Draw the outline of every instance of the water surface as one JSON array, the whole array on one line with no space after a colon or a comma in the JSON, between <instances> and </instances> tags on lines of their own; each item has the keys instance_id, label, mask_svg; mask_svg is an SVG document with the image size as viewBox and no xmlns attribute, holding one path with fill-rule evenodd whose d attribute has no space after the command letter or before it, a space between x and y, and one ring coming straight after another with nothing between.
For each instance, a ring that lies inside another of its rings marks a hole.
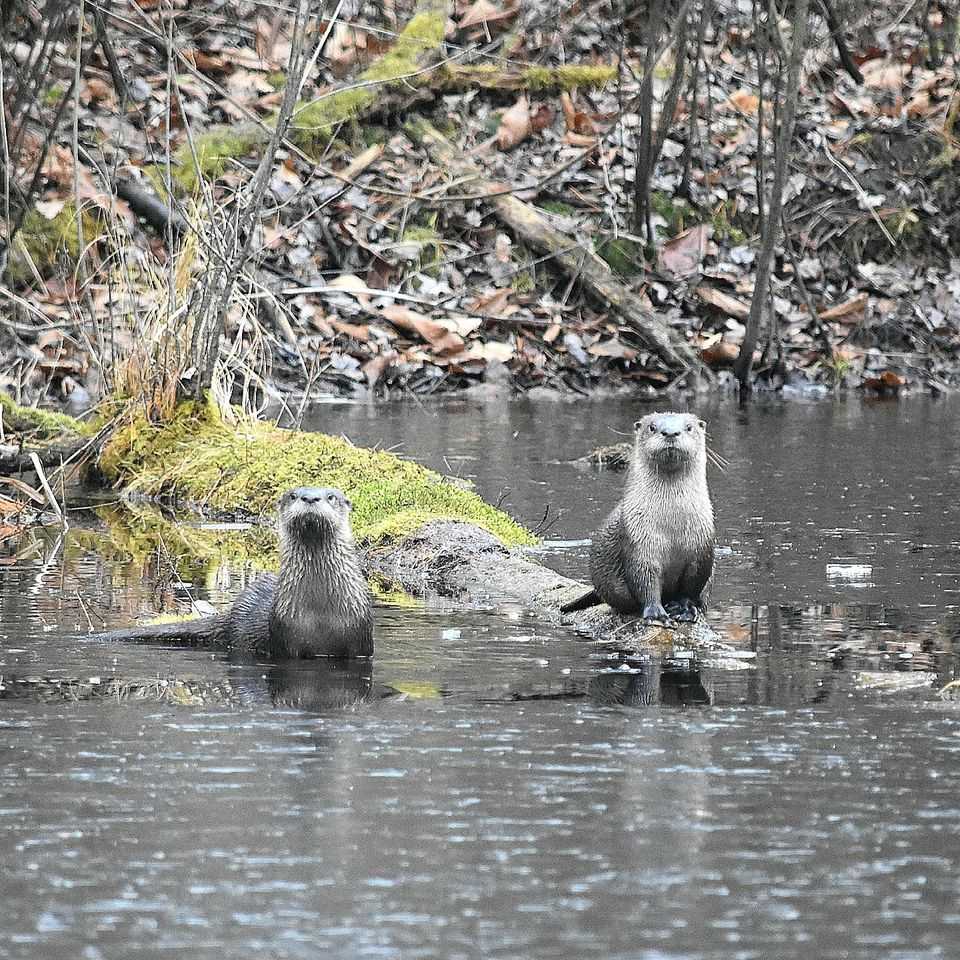
<instances>
[{"instance_id":1,"label":"water surface","mask_svg":"<svg viewBox=\"0 0 960 960\"><path fill-rule=\"evenodd\" d=\"M4 679L122 677L141 691L158 681L190 680L190 697L68 701L53 692L0 699L1 957L355 958L838 958L909 960L960 956L958 848L960 721L951 703L858 690L853 678L860 669L935 671L941 683L956 675L960 565L958 404L919 402L899 405L851 403L704 408L714 446L731 464L711 476L723 545L710 621L732 642L757 652L755 671L704 670L697 680L604 670L590 645L518 613L380 605L377 612L378 655L371 669L245 662L202 650L90 643L77 636L90 623L120 624L190 594L222 605L240 588L246 572L152 559L131 563L97 520L79 515L65 540L48 530L0 543L0 666ZM322 407L312 425L398 451L442 471L472 478L480 492L533 526L545 518L544 562L582 577L589 533L616 499L623 476L564 462L620 437L648 407L613 403L458 405Z\"/></svg>"}]
</instances>

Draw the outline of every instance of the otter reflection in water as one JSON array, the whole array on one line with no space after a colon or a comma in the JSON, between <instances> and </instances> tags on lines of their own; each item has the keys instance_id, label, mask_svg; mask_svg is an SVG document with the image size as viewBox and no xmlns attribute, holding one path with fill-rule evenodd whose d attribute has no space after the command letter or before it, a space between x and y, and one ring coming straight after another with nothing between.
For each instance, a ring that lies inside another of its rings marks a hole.
<instances>
[{"instance_id":1,"label":"otter reflection in water","mask_svg":"<svg viewBox=\"0 0 960 960\"><path fill-rule=\"evenodd\" d=\"M349 523L350 500L335 488L300 487L283 494L278 507L280 573L263 575L241 593L227 613L191 621L114 630L97 636L104 640L180 640L281 658L316 657L370 657L374 653L372 603Z\"/></svg>"},{"instance_id":2,"label":"otter reflection in water","mask_svg":"<svg viewBox=\"0 0 960 960\"><path fill-rule=\"evenodd\" d=\"M69 677L4 674L0 681L0 700L31 700L44 703L98 701L112 705L120 703L166 703L180 707L213 706L244 709L262 707L290 708L312 713L329 713L351 708L369 701L398 696L398 690L373 681L373 662L371 658L273 661L264 665L247 654L232 655L224 671L200 677L192 676L151 677L119 676Z\"/></svg>"}]
</instances>

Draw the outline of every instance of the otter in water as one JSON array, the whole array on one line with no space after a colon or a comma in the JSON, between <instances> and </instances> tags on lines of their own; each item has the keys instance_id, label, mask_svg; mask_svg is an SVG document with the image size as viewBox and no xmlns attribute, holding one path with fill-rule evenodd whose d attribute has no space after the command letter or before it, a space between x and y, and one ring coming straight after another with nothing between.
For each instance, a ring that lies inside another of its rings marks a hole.
<instances>
[{"instance_id":1,"label":"otter in water","mask_svg":"<svg viewBox=\"0 0 960 960\"><path fill-rule=\"evenodd\" d=\"M705 423L690 413L653 413L636 422L634 450L623 497L594 537L589 564L594 590L560 608L567 613L605 602L622 613L640 613L649 620L666 618L665 604L678 604L680 617L694 620L698 611L704 612L714 559L714 523L712 506L707 485Z\"/></svg>"},{"instance_id":2,"label":"otter in water","mask_svg":"<svg viewBox=\"0 0 960 960\"><path fill-rule=\"evenodd\" d=\"M112 631L98 635L104 640L132 640L179 639L282 658L311 657L370 657L373 653L371 596L361 568L349 522L350 500L335 488L300 487L283 494L278 505L280 573L263 575L240 594L227 613L196 620Z\"/></svg>"}]
</instances>

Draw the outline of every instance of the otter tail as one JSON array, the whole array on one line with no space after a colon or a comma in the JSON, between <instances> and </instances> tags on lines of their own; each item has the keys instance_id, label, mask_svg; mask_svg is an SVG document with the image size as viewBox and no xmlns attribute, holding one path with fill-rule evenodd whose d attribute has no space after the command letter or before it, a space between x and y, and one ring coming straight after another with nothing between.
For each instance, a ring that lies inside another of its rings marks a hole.
<instances>
[{"instance_id":1,"label":"otter tail","mask_svg":"<svg viewBox=\"0 0 960 960\"><path fill-rule=\"evenodd\" d=\"M559 608L562 613L570 613L590 608L603 602L595 589L592 589L578 598L563 605Z\"/></svg>"},{"instance_id":2,"label":"otter tail","mask_svg":"<svg viewBox=\"0 0 960 960\"><path fill-rule=\"evenodd\" d=\"M172 622L160 624L147 624L126 628L117 629L91 635L90 639L98 641L146 642L161 640L180 641L187 644L201 645L206 644L217 645L225 642L227 618L221 614L197 619Z\"/></svg>"}]
</instances>

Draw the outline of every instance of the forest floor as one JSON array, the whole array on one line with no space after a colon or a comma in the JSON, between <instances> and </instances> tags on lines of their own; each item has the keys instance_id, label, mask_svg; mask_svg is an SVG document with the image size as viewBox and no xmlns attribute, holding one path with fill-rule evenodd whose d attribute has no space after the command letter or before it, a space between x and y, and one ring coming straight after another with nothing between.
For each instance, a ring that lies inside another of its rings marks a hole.
<instances>
[{"instance_id":1,"label":"forest floor","mask_svg":"<svg viewBox=\"0 0 960 960\"><path fill-rule=\"evenodd\" d=\"M252 245L255 283L237 289L258 308L228 315L228 348L247 358L269 397L294 404L306 394L393 398L467 390L479 396L511 390L546 399L613 391L651 397L673 385L729 385L752 295L760 226L757 193L772 171L776 53L761 61L751 19L720 2L704 33L696 85L686 76L650 186L651 238L633 216L645 23L618 20L606 2L560 7L550 0L478 0L453 6L442 55L450 61L490 66L502 82L529 63L612 67L613 79L601 86L564 89L417 88L416 97L344 124L318 157L281 148ZM930 52L930 33L911 23L859 27L847 37L863 83L842 70L826 24L814 16L788 176L784 221L756 367L759 383L798 392L948 390L960 384L960 217L954 120L960 102L955 58ZM9 311L0 323L0 386L24 402L66 402L79 411L110 389L100 373L106 350L135 347L138 317L170 305L172 282L186 312L205 261L185 242L171 261L170 239L117 189L122 181L152 191L173 149L214 126L270 118L279 105L290 41L279 8L255 3L141 3L134 14L109 20L107 37L82 63L74 89L69 47L48 80L47 110L70 88L71 102L44 157L33 210L9 253L3 287ZM506 225L487 194L434 158L404 127L413 113L430 121L483 176L532 208L586 258L599 256L618 279L700 359L701 377L663 360L634 322ZM386 50L412 13L408 5L368 3L334 29L301 94L308 101L346 84ZM205 199L228 211L260 160L255 151L228 157ZM197 191L170 199L198 245L204 243L204 205ZM668 45L653 72L655 102L663 102L674 76L674 54ZM28 16L12 55L24 67L34 53ZM26 134L21 173L41 154L43 137ZM125 88L105 53L110 46ZM177 47L177 70L165 55Z\"/></svg>"}]
</instances>

